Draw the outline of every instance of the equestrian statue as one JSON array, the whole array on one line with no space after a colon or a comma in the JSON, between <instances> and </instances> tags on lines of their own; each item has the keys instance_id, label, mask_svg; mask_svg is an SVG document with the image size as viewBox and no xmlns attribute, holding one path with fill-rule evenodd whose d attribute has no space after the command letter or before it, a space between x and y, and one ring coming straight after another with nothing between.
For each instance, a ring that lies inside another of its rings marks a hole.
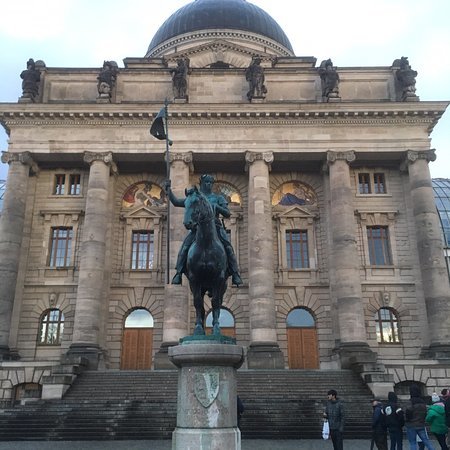
<instances>
[{"instance_id":1,"label":"equestrian statue","mask_svg":"<svg viewBox=\"0 0 450 450\"><path fill-rule=\"evenodd\" d=\"M193 335L203 335L205 314L203 299L206 292L212 298L213 320L213 335L220 335L219 319L220 311L227 285L227 280L231 275L233 284L239 286L242 282L239 272L235 254L220 217L230 218L230 213L227 202L224 196L213 192L214 179L211 175L205 174L200 177L200 190L196 187L184 190L186 197L182 199L177 198L173 193L170 187L170 180L166 184L166 190L172 204L177 207L184 207L185 211L183 224L189 231L183 242L178 255L176 266L176 273L172 280L172 284L178 285L182 283L182 274L184 273L188 279L194 299L194 304L196 311L196 323Z\"/></svg>"}]
</instances>

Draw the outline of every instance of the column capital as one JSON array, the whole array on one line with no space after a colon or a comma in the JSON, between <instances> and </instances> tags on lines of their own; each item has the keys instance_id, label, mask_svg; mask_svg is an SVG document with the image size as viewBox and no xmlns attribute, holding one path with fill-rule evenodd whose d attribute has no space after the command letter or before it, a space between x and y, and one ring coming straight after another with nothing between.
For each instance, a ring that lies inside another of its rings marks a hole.
<instances>
[{"instance_id":1,"label":"column capital","mask_svg":"<svg viewBox=\"0 0 450 450\"><path fill-rule=\"evenodd\" d=\"M406 153L405 163L409 164L413 163L418 160L426 160L427 162L431 162L436 160L436 156L435 149L431 149L427 150L421 151L408 150Z\"/></svg>"},{"instance_id":2,"label":"column capital","mask_svg":"<svg viewBox=\"0 0 450 450\"><path fill-rule=\"evenodd\" d=\"M29 167L34 174L38 174L39 170L38 166L32 157L30 152L26 151L26 152L15 153L11 152L2 152L1 158L1 162L7 164L14 162L19 162Z\"/></svg>"},{"instance_id":3,"label":"column capital","mask_svg":"<svg viewBox=\"0 0 450 450\"><path fill-rule=\"evenodd\" d=\"M270 171L271 169L271 164L274 160L274 154L272 151L264 152L258 152L248 151L245 153L246 169L257 160L263 161L268 165L269 169Z\"/></svg>"},{"instance_id":4,"label":"column capital","mask_svg":"<svg viewBox=\"0 0 450 450\"><path fill-rule=\"evenodd\" d=\"M180 161L185 163L185 164L189 166L189 169L192 174L194 172L193 157L193 153L189 151L190 152L169 152L169 163L172 164L176 161Z\"/></svg>"},{"instance_id":5,"label":"column capital","mask_svg":"<svg viewBox=\"0 0 450 450\"><path fill-rule=\"evenodd\" d=\"M114 162L112 152L93 152L85 151L83 157L83 161L90 165L96 161L101 161L106 165L110 167L111 173L116 174L118 171L117 166Z\"/></svg>"},{"instance_id":6,"label":"column capital","mask_svg":"<svg viewBox=\"0 0 450 450\"><path fill-rule=\"evenodd\" d=\"M336 162L338 160L343 160L349 163L353 162L356 160L356 156L355 151L351 150L351 151L340 152L336 151L328 151L327 154L327 162L328 164Z\"/></svg>"}]
</instances>

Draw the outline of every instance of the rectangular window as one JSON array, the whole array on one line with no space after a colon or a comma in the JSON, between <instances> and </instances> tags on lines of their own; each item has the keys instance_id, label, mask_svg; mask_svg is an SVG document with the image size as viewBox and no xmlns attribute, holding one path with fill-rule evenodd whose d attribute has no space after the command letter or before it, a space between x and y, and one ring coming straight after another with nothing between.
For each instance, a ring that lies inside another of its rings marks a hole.
<instances>
[{"instance_id":1,"label":"rectangular window","mask_svg":"<svg viewBox=\"0 0 450 450\"><path fill-rule=\"evenodd\" d=\"M286 244L287 266L290 269L298 269L309 268L308 241L308 237L307 230L286 230Z\"/></svg>"},{"instance_id":2,"label":"rectangular window","mask_svg":"<svg viewBox=\"0 0 450 450\"><path fill-rule=\"evenodd\" d=\"M80 180L81 178L79 174L71 174L69 178L69 195L79 195L80 193Z\"/></svg>"},{"instance_id":3,"label":"rectangular window","mask_svg":"<svg viewBox=\"0 0 450 450\"><path fill-rule=\"evenodd\" d=\"M71 246L73 231L71 227L52 227L51 231L50 254L49 267L66 267L70 265L71 255Z\"/></svg>"},{"instance_id":4,"label":"rectangular window","mask_svg":"<svg viewBox=\"0 0 450 450\"><path fill-rule=\"evenodd\" d=\"M370 265L379 266L392 265L392 260L390 248L389 233L388 227L384 226L367 226L367 237L368 241L369 253Z\"/></svg>"},{"instance_id":5,"label":"rectangular window","mask_svg":"<svg viewBox=\"0 0 450 450\"><path fill-rule=\"evenodd\" d=\"M58 174L56 175L55 176L55 180L53 194L56 195L64 195L65 191L65 175L63 174Z\"/></svg>"},{"instance_id":6,"label":"rectangular window","mask_svg":"<svg viewBox=\"0 0 450 450\"><path fill-rule=\"evenodd\" d=\"M386 194L386 188L385 177L384 173L374 173L374 193L377 194Z\"/></svg>"},{"instance_id":7,"label":"rectangular window","mask_svg":"<svg viewBox=\"0 0 450 450\"><path fill-rule=\"evenodd\" d=\"M132 247L131 270L148 270L153 268L154 258L154 235L153 231L133 231L132 236Z\"/></svg>"},{"instance_id":8,"label":"rectangular window","mask_svg":"<svg viewBox=\"0 0 450 450\"><path fill-rule=\"evenodd\" d=\"M369 173L360 173L358 174L359 188L359 193L362 194L371 194L370 177Z\"/></svg>"}]
</instances>

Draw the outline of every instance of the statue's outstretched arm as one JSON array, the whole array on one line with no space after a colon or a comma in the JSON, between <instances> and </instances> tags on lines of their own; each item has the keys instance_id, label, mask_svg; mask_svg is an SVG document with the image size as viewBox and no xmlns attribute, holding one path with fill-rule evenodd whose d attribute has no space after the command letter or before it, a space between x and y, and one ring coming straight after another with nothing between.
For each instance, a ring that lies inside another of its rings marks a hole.
<instances>
[{"instance_id":1,"label":"statue's outstretched arm","mask_svg":"<svg viewBox=\"0 0 450 450\"><path fill-rule=\"evenodd\" d=\"M174 206L179 207L184 207L185 205L185 198L181 199L177 198L173 193L171 189L171 184L170 180L166 180L164 187L165 187L165 191L168 196L170 201Z\"/></svg>"}]
</instances>

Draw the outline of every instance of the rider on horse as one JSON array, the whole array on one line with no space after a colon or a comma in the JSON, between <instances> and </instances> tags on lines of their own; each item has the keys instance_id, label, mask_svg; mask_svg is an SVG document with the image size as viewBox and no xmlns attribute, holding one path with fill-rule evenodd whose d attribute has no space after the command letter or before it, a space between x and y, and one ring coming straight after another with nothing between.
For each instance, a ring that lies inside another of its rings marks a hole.
<instances>
[{"instance_id":1,"label":"rider on horse","mask_svg":"<svg viewBox=\"0 0 450 450\"><path fill-rule=\"evenodd\" d=\"M243 283L239 273L236 257L223 225L219 217L221 215L226 218L230 217L230 213L227 202L223 195L212 192L213 185L215 180L211 175L205 174L200 177L200 191L208 200L215 212L216 216L215 222L218 236L223 245L227 255L228 263L228 271L232 278L232 284L239 286ZM172 280L172 284L179 285L182 281L182 273L185 273L187 256L190 246L194 242L196 230L192 228L185 238L179 252L176 265L176 273ZM185 207L185 199L177 199L170 188L170 182L167 187L169 198L172 204L177 207Z\"/></svg>"}]
</instances>

